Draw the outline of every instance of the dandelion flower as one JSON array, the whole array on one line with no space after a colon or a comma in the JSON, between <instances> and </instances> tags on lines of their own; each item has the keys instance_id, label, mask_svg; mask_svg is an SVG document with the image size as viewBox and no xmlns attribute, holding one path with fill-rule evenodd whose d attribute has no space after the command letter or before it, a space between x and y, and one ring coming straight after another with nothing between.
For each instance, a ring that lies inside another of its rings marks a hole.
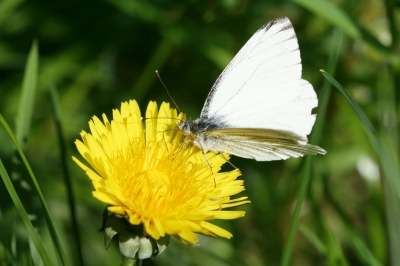
<instances>
[{"instance_id":1,"label":"dandelion flower","mask_svg":"<svg viewBox=\"0 0 400 266\"><path fill-rule=\"evenodd\" d=\"M87 166L74 157L74 161L87 175L92 182L94 187L93 196L108 205L108 211L126 219L131 225L142 225L144 234L156 240L169 234L189 244L196 244L198 239L195 233L211 236L232 237L231 233L209 222L214 219L234 219L244 216L244 211L227 211L226 208L242 205L248 203L247 197L231 199L232 196L244 190L243 181L235 179L241 174L238 169L219 173L221 167L230 156L209 152L203 155L200 149L183 139L182 133L176 129L177 121L183 118L183 113L178 116L175 109L170 108L169 103L163 103L158 111L156 102L150 102L146 112L146 120L142 122L140 111L136 101L121 103L121 110L114 109L111 123L103 113L103 123L95 115L89 123L91 133L81 132L82 141L76 139L75 143L79 152L92 168Z\"/></svg>"}]
</instances>

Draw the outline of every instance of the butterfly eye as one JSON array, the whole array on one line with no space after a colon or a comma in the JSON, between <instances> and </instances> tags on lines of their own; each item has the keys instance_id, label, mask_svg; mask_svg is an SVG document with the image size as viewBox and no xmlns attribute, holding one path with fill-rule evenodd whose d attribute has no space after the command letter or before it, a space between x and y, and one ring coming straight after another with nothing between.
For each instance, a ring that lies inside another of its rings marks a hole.
<instances>
[{"instance_id":1,"label":"butterfly eye","mask_svg":"<svg viewBox=\"0 0 400 266\"><path fill-rule=\"evenodd\" d=\"M186 134L190 134L190 124L189 122L191 121L186 120L182 120L177 126L179 130L183 131Z\"/></svg>"}]
</instances>

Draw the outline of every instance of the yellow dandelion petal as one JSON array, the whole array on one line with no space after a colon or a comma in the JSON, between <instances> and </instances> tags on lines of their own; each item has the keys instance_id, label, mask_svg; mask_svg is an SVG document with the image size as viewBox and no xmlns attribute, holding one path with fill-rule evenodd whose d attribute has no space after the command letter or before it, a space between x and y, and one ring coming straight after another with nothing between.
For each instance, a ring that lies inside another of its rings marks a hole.
<instances>
[{"instance_id":1,"label":"yellow dandelion petal","mask_svg":"<svg viewBox=\"0 0 400 266\"><path fill-rule=\"evenodd\" d=\"M129 102L129 106L131 111L129 112L134 113L135 113L139 115L140 117L140 109L136 101L134 100L130 100Z\"/></svg>"},{"instance_id":2,"label":"yellow dandelion petal","mask_svg":"<svg viewBox=\"0 0 400 266\"><path fill-rule=\"evenodd\" d=\"M244 216L245 212L243 211L233 211L215 212L216 211L212 212L210 210L209 214L212 215L213 215L214 219L226 219L224 220L235 219ZM204 213L207 214L207 212Z\"/></svg>"},{"instance_id":3,"label":"yellow dandelion petal","mask_svg":"<svg viewBox=\"0 0 400 266\"><path fill-rule=\"evenodd\" d=\"M108 210L114 213L122 216L126 214L125 212L125 208L124 208L121 206L110 206L109 205Z\"/></svg>"},{"instance_id":4,"label":"yellow dandelion petal","mask_svg":"<svg viewBox=\"0 0 400 266\"><path fill-rule=\"evenodd\" d=\"M176 235L185 242L189 244L194 244L198 242L198 238L197 237L192 231L187 230L183 230Z\"/></svg>"},{"instance_id":5,"label":"yellow dandelion petal","mask_svg":"<svg viewBox=\"0 0 400 266\"><path fill-rule=\"evenodd\" d=\"M77 140L75 143L80 154L94 170L90 169L73 156L74 161L88 176L94 186L93 197L109 205L108 210L125 218L133 225L142 225L145 233L155 239L170 235L194 245L198 240L196 233L212 236L220 236L230 238L231 234L225 230L206 221L214 219L235 219L244 215L244 211L228 211L224 209L249 203L246 197L230 198L244 190L243 181L235 180L241 174L238 169L227 172L218 173L230 155L210 152L203 155L201 150L183 139L182 133L176 129L177 122L186 116L180 114L167 103L162 103L159 110L155 101L149 103L144 121L141 120L141 114L136 101L122 102L120 110L113 110L113 119L111 123L104 114L102 123L95 115L89 122L90 133L81 131L82 141Z\"/></svg>"},{"instance_id":6,"label":"yellow dandelion petal","mask_svg":"<svg viewBox=\"0 0 400 266\"><path fill-rule=\"evenodd\" d=\"M129 210L127 210L126 213L127 214L129 218L128 219L131 224L137 225L141 223L142 221L141 217L136 213L134 213ZM110 208L109 206L109 209L111 212Z\"/></svg>"},{"instance_id":7,"label":"yellow dandelion petal","mask_svg":"<svg viewBox=\"0 0 400 266\"><path fill-rule=\"evenodd\" d=\"M142 132L143 134L142 122L138 114L131 114L128 119L126 127L127 127L127 131L129 139L132 140L136 140L136 141L143 138Z\"/></svg>"},{"instance_id":8,"label":"yellow dandelion petal","mask_svg":"<svg viewBox=\"0 0 400 266\"><path fill-rule=\"evenodd\" d=\"M155 239L158 239L163 236L165 236L161 234L165 231L161 230L158 229L156 225L154 219L152 220L145 220L144 222L144 226L146 229L146 233L150 235Z\"/></svg>"},{"instance_id":9,"label":"yellow dandelion petal","mask_svg":"<svg viewBox=\"0 0 400 266\"><path fill-rule=\"evenodd\" d=\"M119 121L112 121L111 124L111 129L113 140L114 143L115 141L115 147L114 145L115 150L123 154L125 146L126 147L128 147L128 143L126 142L129 142L127 138L126 128L122 127L121 126L118 122Z\"/></svg>"},{"instance_id":10,"label":"yellow dandelion petal","mask_svg":"<svg viewBox=\"0 0 400 266\"><path fill-rule=\"evenodd\" d=\"M83 132L80 133L82 134L80 134L82 138L83 142L79 140L77 140L76 139L75 144L79 152L83 157L87 154L90 154L91 151L90 150L87 146L86 137L87 134Z\"/></svg>"},{"instance_id":11,"label":"yellow dandelion petal","mask_svg":"<svg viewBox=\"0 0 400 266\"><path fill-rule=\"evenodd\" d=\"M216 235L223 237L228 238L228 239L232 237L232 234L229 232L219 227L208 222L202 221L201 224L201 226L205 228Z\"/></svg>"},{"instance_id":12,"label":"yellow dandelion petal","mask_svg":"<svg viewBox=\"0 0 400 266\"><path fill-rule=\"evenodd\" d=\"M86 172L87 175L92 182L95 189L99 188L100 186L104 186L105 181L100 176L90 169L87 169Z\"/></svg>"},{"instance_id":13,"label":"yellow dandelion petal","mask_svg":"<svg viewBox=\"0 0 400 266\"><path fill-rule=\"evenodd\" d=\"M247 204L251 202L250 201L244 200L243 199L239 202L232 202L225 204L220 205L225 209L226 208L230 208L243 205L243 204Z\"/></svg>"},{"instance_id":14,"label":"yellow dandelion petal","mask_svg":"<svg viewBox=\"0 0 400 266\"><path fill-rule=\"evenodd\" d=\"M116 122L121 122L122 120L121 114L120 113L118 109L113 109L113 121ZM121 110L124 104L123 102L121 105Z\"/></svg>"},{"instance_id":15,"label":"yellow dandelion petal","mask_svg":"<svg viewBox=\"0 0 400 266\"><path fill-rule=\"evenodd\" d=\"M110 124L108 119L106 115L104 113L102 116L104 125L107 129L108 132L110 129Z\"/></svg>"},{"instance_id":16,"label":"yellow dandelion petal","mask_svg":"<svg viewBox=\"0 0 400 266\"><path fill-rule=\"evenodd\" d=\"M121 104L121 113L122 119L125 119L132 113L131 110L130 106L128 102L124 102L122 103ZM115 118L114 116L114 120L116 120Z\"/></svg>"},{"instance_id":17,"label":"yellow dandelion petal","mask_svg":"<svg viewBox=\"0 0 400 266\"><path fill-rule=\"evenodd\" d=\"M153 219L155 230L159 230L158 231L160 235L161 236L165 236L165 228L161 220L157 218L155 218Z\"/></svg>"},{"instance_id":18,"label":"yellow dandelion petal","mask_svg":"<svg viewBox=\"0 0 400 266\"><path fill-rule=\"evenodd\" d=\"M150 143L155 141L156 139L157 131L157 120L158 114L157 103L153 101L150 101L147 108L146 115L146 144L150 144Z\"/></svg>"},{"instance_id":19,"label":"yellow dandelion petal","mask_svg":"<svg viewBox=\"0 0 400 266\"><path fill-rule=\"evenodd\" d=\"M93 137L98 141L101 141L101 137L102 135L103 134L99 133L99 129L98 131L95 124L92 119L90 122L89 120L89 128ZM93 117L93 119L97 118L98 117Z\"/></svg>"},{"instance_id":20,"label":"yellow dandelion petal","mask_svg":"<svg viewBox=\"0 0 400 266\"><path fill-rule=\"evenodd\" d=\"M219 196L221 196L234 195L239 193L243 191L245 189L242 187L229 187L225 188L223 192L225 192Z\"/></svg>"},{"instance_id":21,"label":"yellow dandelion petal","mask_svg":"<svg viewBox=\"0 0 400 266\"><path fill-rule=\"evenodd\" d=\"M94 116L93 116L91 121L89 121L89 127L91 131L91 134L97 139L102 139L100 138L107 134L108 130L98 117Z\"/></svg>"},{"instance_id":22,"label":"yellow dandelion petal","mask_svg":"<svg viewBox=\"0 0 400 266\"><path fill-rule=\"evenodd\" d=\"M72 156L72 160L84 171L86 172L87 169L90 169L88 167L79 161L76 157ZM77 142L74 143L77 144Z\"/></svg>"},{"instance_id":23,"label":"yellow dandelion petal","mask_svg":"<svg viewBox=\"0 0 400 266\"><path fill-rule=\"evenodd\" d=\"M116 205L120 203L120 201L119 200L108 193L104 193L97 190L98 191L93 191L92 194L94 197L103 202L112 205Z\"/></svg>"},{"instance_id":24,"label":"yellow dandelion petal","mask_svg":"<svg viewBox=\"0 0 400 266\"><path fill-rule=\"evenodd\" d=\"M163 102L160 107L160 109L158 115L159 118L157 122L157 141L164 141L167 143L169 143L173 137L173 133L177 133L177 130L173 130L176 128L176 119L170 119L174 117L176 118L177 117L177 113L175 109L171 109L169 103L167 103Z\"/></svg>"},{"instance_id":25,"label":"yellow dandelion petal","mask_svg":"<svg viewBox=\"0 0 400 266\"><path fill-rule=\"evenodd\" d=\"M101 140L101 144L103 148L103 150L106 155L108 160L111 158L112 158L113 151L112 148L112 143L110 146L110 140L107 136L106 134Z\"/></svg>"}]
</instances>

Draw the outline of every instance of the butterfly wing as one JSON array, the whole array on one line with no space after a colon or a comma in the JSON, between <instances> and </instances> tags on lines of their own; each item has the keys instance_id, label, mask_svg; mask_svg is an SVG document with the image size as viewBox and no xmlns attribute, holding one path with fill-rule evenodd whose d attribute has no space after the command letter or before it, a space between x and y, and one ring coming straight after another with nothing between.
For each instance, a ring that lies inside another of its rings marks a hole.
<instances>
[{"instance_id":1,"label":"butterfly wing","mask_svg":"<svg viewBox=\"0 0 400 266\"><path fill-rule=\"evenodd\" d=\"M250 158L259 161L266 161L286 159L290 157L299 157L308 154L324 154L327 152L318 146L307 144L307 139L292 132L276 130L253 128L223 128L225 129L220 129L203 132L204 137L203 148L205 150L212 150L222 152L226 152L230 154L246 158Z\"/></svg>"},{"instance_id":2,"label":"butterfly wing","mask_svg":"<svg viewBox=\"0 0 400 266\"><path fill-rule=\"evenodd\" d=\"M276 19L261 27L247 42L221 74L213 86L207 98L199 119L214 124L218 124L222 127L241 128L258 128L271 129L291 132L304 137L309 134L315 121L315 116L310 112L318 103L316 95L311 84L301 78L302 67L297 39L291 23L287 17Z\"/></svg>"}]
</instances>

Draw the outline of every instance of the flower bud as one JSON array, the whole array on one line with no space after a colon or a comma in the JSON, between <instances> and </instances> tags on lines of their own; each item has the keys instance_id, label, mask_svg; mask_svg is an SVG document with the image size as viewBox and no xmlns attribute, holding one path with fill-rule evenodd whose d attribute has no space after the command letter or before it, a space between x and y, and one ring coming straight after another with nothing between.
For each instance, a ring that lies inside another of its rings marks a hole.
<instances>
[{"instance_id":1,"label":"flower bud","mask_svg":"<svg viewBox=\"0 0 400 266\"><path fill-rule=\"evenodd\" d=\"M143 225L132 225L123 217L112 214L107 217L104 228L104 240L105 248L108 249L114 236L118 236L119 247L121 255L127 258L137 258L141 260L155 257L162 253L167 247L169 243L170 236L167 235L156 240L143 234Z\"/></svg>"}]
</instances>

